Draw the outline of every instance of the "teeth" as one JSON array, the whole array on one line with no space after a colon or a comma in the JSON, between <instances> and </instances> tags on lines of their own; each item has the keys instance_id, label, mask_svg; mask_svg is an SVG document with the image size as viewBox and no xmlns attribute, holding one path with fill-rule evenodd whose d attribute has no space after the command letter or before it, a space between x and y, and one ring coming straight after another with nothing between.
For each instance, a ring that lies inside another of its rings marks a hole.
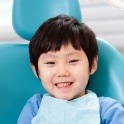
<instances>
[{"instance_id":1,"label":"teeth","mask_svg":"<svg viewBox=\"0 0 124 124\"><path fill-rule=\"evenodd\" d=\"M65 82L67 83L63 82L65 83L59 83L55 85L60 88L69 86L70 84L71 86L71 82Z\"/></svg>"}]
</instances>

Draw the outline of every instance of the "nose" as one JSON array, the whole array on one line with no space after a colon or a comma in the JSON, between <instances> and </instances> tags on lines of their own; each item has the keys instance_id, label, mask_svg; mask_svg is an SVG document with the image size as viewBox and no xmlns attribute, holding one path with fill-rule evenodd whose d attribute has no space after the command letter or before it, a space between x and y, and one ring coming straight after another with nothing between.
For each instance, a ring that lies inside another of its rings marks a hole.
<instances>
[{"instance_id":1,"label":"nose","mask_svg":"<svg viewBox=\"0 0 124 124\"><path fill-rule=\"evenodd\" d=\"M57 70L57 77L66 77L70 76L70 72L69 71L65 65L60 65Z\"/></svg>"}]
</instances>

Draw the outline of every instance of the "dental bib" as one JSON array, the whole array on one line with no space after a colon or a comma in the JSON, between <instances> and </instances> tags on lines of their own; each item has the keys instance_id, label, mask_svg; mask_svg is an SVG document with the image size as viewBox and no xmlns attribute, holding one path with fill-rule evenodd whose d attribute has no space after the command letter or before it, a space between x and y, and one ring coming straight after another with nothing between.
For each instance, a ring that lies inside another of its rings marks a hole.
<instances>
[{"instance_id":1,"label":"dental bib","mask_svg":"<svg viewBox=\"0 0 124 124\"><path fill-rule=\"evenodd\" d=\"M58 99L53 97L48 94L44 94L44 95L41 102L40 107L37 114L32 120L31 124L100 124L100 120L99 105L99 101L95 93L88 91L88 94L85 95L79 98L69 101L61 99Z\"/></svg>"}]
</instances>

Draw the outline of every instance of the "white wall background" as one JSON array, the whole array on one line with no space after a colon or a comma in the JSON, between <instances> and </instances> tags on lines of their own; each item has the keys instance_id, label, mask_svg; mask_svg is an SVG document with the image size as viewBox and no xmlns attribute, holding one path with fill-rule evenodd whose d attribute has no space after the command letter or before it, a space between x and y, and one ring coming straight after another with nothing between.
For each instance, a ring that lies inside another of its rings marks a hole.
<instances>
[{"instance_id":1,"label":"white wall background","mask_svg":"<svg viewBox=\"0 0 124 124\"><path fill-rule=\"evenodd\" d=\"M124 53L124 9L119 9L110 5L105 1L107 0L79 0L82 11L83 21L93 29L97 36L102 38L106 40L116 47L120 52ZM23 41L23 39L18 36L14 31L12 27L12 21L11 23L12 15L12 4L13 0L0 0L0 13L1 11L0 18L0 42L13 41Z\"/></svg>"},{"instance_id":2,"label":"white wall background","mask_svg":"<svg viewBox=\"0 0 124 124\"><path fill-rule=\"evenodd\" d=\"M82 11L83 19L84 23L85 22L93 29L97 36L102 38L108 41L109 42L122 52L124 52L124 9L119 9L110 5L106 2L108 0L79 0Z\"/></svg>"}]
</instances>

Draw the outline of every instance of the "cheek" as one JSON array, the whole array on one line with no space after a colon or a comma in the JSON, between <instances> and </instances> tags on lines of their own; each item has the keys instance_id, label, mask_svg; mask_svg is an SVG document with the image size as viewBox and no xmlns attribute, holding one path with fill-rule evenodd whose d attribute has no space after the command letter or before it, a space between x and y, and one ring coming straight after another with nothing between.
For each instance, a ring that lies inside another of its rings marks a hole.
<instances>
[{"instance_id":1,"label":"cheek","mask_svg":"<svg viewBox=\"0 0 124 124\"><path fill-rule=\"evenodd\" d=\"M79 82L87 83L89 79L89 73L85 72L87 73L83 72L76 75L77 80L81 81Z\"/></svg>"},{"instance_id":2,"label":"cheek","mask_svg":"<svg viewBox=\"0 0 124 124\"><path fill-rule=\"evenodd\" d=\"M77 73L78 72L80 74L84 74L89 75L90 74L89 70L89 67L88 62L83 62L85 63L82 63L74 68L73 70L76 70L73 72Z\"/></svg>"},{"instance_id":3,"label":"cheek","mask_svg":"<svg viewBox=\"0 0 124 124\"><path fill-rule=\"evenodd\" d=\"M47 91L48 89L48 88L51 83L49 82L51 82L50 73L45 71L43 72L44 71L40 71L39 76L40 79L43 86Z\"/></svg>"},{"instance_id":4,"label":"cheek","mask_svg":"<svg viewBox=\"0 0 124 124\"><path fill-rule=\"evenodd\" d=\"M76 79L83 83L87 83L89 79L89 73L90 75L89 68L88 66L83 67L85 66L81 66L80 68L75 69L75 71L73 71L73 75L74 75Z\"/></svg>"},{"instance_id":5,"label":"cheek","mask_svg":"<svg viewBox=\"0 0 124 124\"><path fill-rule=\"evenodd\" d=\"M50 77L50 73L47 71L40 71L39 74L40 79L44 82L45 81Z\"/></svg>"},{"instance_id":6,"label":"cheek","mask_svg":"<svg viewBox=\"0 0 124 124\"><path fill-rule=\"evenodd\" d=\"M51 69L44 68L40 68L39 73L39 78L43 81L41 82L45 82L45 83L50 81L50 83L53 77L54 73L55 72Z\"/></svg>"}]
</instances>

